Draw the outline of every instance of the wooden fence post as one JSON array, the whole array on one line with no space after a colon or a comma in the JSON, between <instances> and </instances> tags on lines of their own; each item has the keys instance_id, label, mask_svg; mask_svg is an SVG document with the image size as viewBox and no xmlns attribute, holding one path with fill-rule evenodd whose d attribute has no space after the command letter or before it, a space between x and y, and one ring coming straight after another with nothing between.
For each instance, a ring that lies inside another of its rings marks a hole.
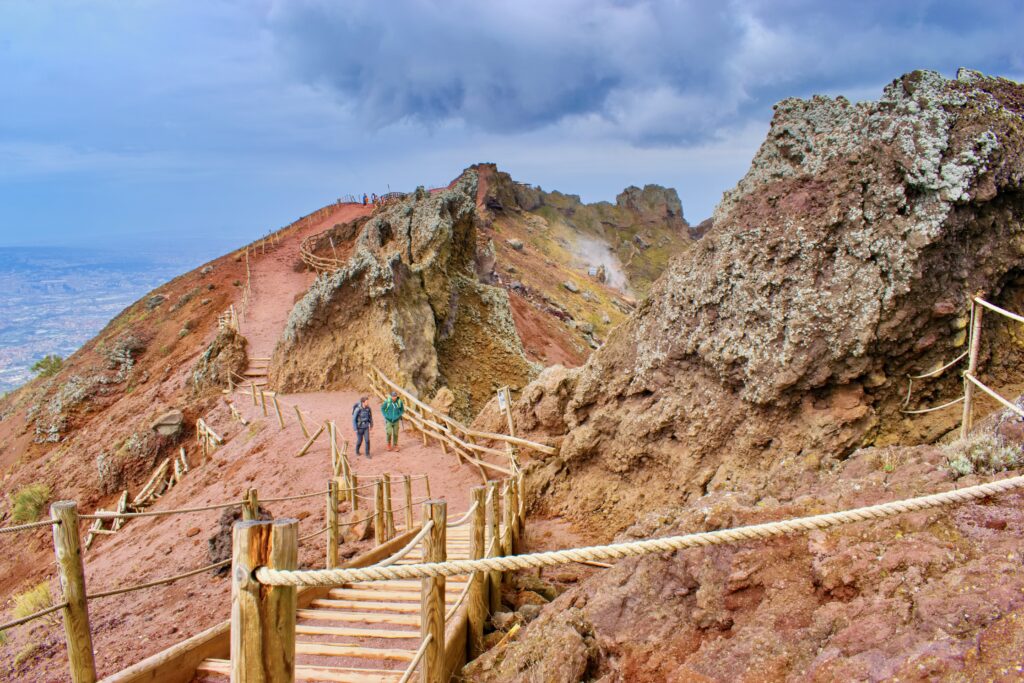
<instances>
[{"instance_id":1,"label":"wooden fence post","mask_svg":"<svg viewBox=\"0 0 1024 683\"><path fill-rule=\"evenodd\" d=\"M338 461L338 452L335 437L335 424L333 420L329 420L327 423L328 427L328 432L332 470L332 476L339 476L340 464Z\"/></svg>"},{"instance_id":2,"label":"wooden fence post","mask_svg":"<svg viewBox=\"0 0 1024 683\"><path fill-rule=\"evenodd\" d=\"M77 504L73 501L60 501L50 505L51 518L60 522L52 525L54 546L64 599L67 603L62 611L71 679L72 683L95 683L96 677L93 648L88 615L84 569L82 559Z\"/></svg>"},{"instance_id":3,"label":"wooden fence post","mask_svg":"<svg viewBox=\"0 0 1024 683\"><path fill-rule=\"evenodd\" d=\"M258 405L255 383L250 381L250 386L252 397L254 407Z\"/></svg>"},{"instance_id":4,"label":"wooden fence post","mask_svg":"<svg viewBox=\"0 0 1024 683\"><path fill-rule=\"evenodd\" d=\"M424 475L424 479L426 492L426 496L428 499L431 498L430 486L429 475Z\"/></svg>"},{"instance_id":5,"label":"wooden fence post","mask_svg":"<svg viewBox=\"0 0 1024 683\"><path fill-rule=\"evenodd\" d=\"M405 496L405 531L411 530L414 524L413 517L413 509L412 486L411 475L405 474L403 480L403 484Z\"/></svg>"},{"instance_id":6,"label":"wooden fence post","mask_svg":"<svg viewBox=\"0 0 1024 683\"><path fill-rule=\"evenodd\" d=\"M970 301L970 308L972 324L969 352L969 359L967 373L974 377L977 369L981 338L981 328L983 312L983 307L977 305L972 295ZM973 427L973 398L975 386L972 382L965 378L964 383L964 403L960 438L966 438Z\"/></svg>"},{"instance_id":7,"label":"wooden fence post","mask_svg":"<svg viewBox=\"0 0 1024 683\"><path fill-rule=\"evenodd\" d=\"M469 659L473 659L483 652L483 627L488 615L488 582L489 578L485 572L479 571L471 575L470 580L472 584L469 590L467 615L468 621L467 655ZM482 559L485 553L486 521L486 488L481 486L471 489L471 504L477 506L471 519L471 540L470 559Z\"/></svg>"},{"instance_id":8,"label":"wooden fence post","mask_svg":"<svg viewBox=\"0 0 1024 683\"><path fill-rule=\"evenodd\" d=\"M268 412L266 404L265 392L261 389L259 392L260 402L262 412L264 416L268 416Z\"/></svg>"},{"instance_id":9,"label":"wooden fence post","mask_svg":"<svg viewBox=\"0 0 1024 683\"><path fill-rule=\"evenodd\" d=\"M235 683L292 683L295 677L295 652L296 588L291 586L264 586L254 578L253 571L260 566L293 570L297 568L298 541L298 521L294 519L281 519L272 521L241 521L234 524L232 554L232 588L230 644L231 680Z\"/></svg>"},{"instance_id":10,"label":"wooden fence post","mask_svg":"<svg viewBox=\"0 0 1024 683\"><path fill-rule=\"evenodd\" d=\"M487 489L490 500L487 510L487 521L490 539L494 542L486 556L495 557L502 554L500 539L499 492L496 481L490 481L487 485ZM490 571L489 592L490 613L501 611L501 598L500 594L501 580L502 573L498 570Z\"/></svg>"},{"instance_id":11,"label":"wooden fence post","mask_svg":"<svg viewBox=\"0 0 1024 683\"><path fill-rule=\"evenodd\" d=\"M304 437L308 439L310 435L306 426L300 409L298 405L294 405L293 407L296 414L299 425Z\"/></svg>"},{"instance_id":12,"label":"wooden fence post","mask_svg":"<svg viewBox=\"0 0 1024 683\"><path fill-rule=\"evenodd\" d=\"M387 540L394 538L396 533L394 521L392 497L390 474L385 472L382 476L383 482L384 504L385 529Z\"/></svg>"},{"instance_id":13,"label":"wooden fence post","mask_svg":"<svg viewBox=\"0 0 1024 683\"><path fill-rule=\"evenodd\" d=\"M425 683L442 683L444 674L445 650L445 577L438 576L421 579L421 637L425 638L429 635L432 639L425 652L420 664L421 680ZM445 500L435 501L431 500L424 503L422 511L424 520L430 520L434 523L431 532L425 536L423 543L423 556L426 563L444 562L446 558L446 504Z\"/></svg>"},{"instance_id":14,"label":"wooden fence post","mask_svg":"<svg viewBox=\"0 0 1024 683\"><path fill-rule=\"evenodd\" d=\"M505 537L500 544L503 549L503 554L508 555L513 553L512 545L513 541L512 531L515 523L512 509L509 480L505 479L502 483L502 506L504 530Z\"/></svg>"},{"instance_id":15,"label":"wooden fence post","mask_svg":"<svg viewBox=\"0 0 1024 683\"><path fill-rule=\"evenodd\" d=\"M358 475L353 473L350 478L350 490L349 490L351 509L354 514L359 509L358 487Z\"/></svg>"},{"instance_id":16,"label":"wooden fence post","mask_svg":"<svg viewBox=\"0 0 1024 683\"><path fill-rule=\"evenodd\" d=\"M275 409L276 413L279 423L280 429L285 429L285 423L280 407L277 397L276 392L271 396Z\"/></svg>"},{"instance_id":17,"label":"wooden fence post","mask_svg":"<svg viewBox=\"0 0 1024 683\"><path fill-rule=\"evenodd\" d=\"M375 544L380 545L387 540L384 516L384 502L383 479L377 479L375 483L374 492L374 518L373 516Z\"/></svg>"},{"instance_id":18,"label":"wooden fence post","mask_svg":"<svg viewBox=\"0 0 1024 683\"><path fill-rule=\"evenodd\" d=\"M326 565L327 568L334 568L338 567L339 545L338 510L339 500L338 492L339 488L337 479L333 478L328 481L327 510L327 517L328 535Z\"/></svg>"},{"instance_id":19,"label":"wooden fence post","mask_svg":"<svg viewBox=\"0 0 1024 683\"><path fill-rule=\"evenodd\" d=\"M259 516L259 507L257 489L251 488L247 490L243 506L243 520L257 520Z\"/></svg>"},{"instance_id":20,"label":"wooden fence post","mask_svg":"<svg viewBox=\"0 0 1024 683\"><path fill-rule=\"evenodd\" d=\"M519 546L519 515L518 492L516 479L513 477L506 480L506 484L507 506L509 509L505 516L511 523L509 529L509 554L515 554Z\"/></svg>"}]
</instances>

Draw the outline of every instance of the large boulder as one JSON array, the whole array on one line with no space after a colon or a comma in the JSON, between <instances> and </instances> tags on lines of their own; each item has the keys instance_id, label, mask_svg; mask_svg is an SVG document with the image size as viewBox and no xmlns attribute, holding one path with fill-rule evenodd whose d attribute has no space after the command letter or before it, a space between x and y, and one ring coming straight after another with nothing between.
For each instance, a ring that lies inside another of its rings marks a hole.
<instances>
[{"instance_id":1,"label":"large boulder","mask_svg":"<svg viewBox=\"0 0 1024 683\"><path fill-rule=\"evenodd\" d=\"M565 434L559 459L550 459L533 475L549 492L545 504L607 533L626 525L640 511L689 500L716 489L763 489L769 464L781 461L814 471L868 443L932 439L955 426L955 410L931 422L910 420L900 412L907 389L905 377L937 366L964 351L968 294L979 291L998 301L1018 302L1024 247L1024 121L1024 87L966 71L953 81L932 72L913 72L891 83L878 101L852 104L842 98L790 99L778 104L768 136L746 175L717 208L713 229L656 282L648 299L571 378L552 384L548 377L524 389L517 415L544 414L532 423L540 434ZM1022 379L1018 343L1002 343L998 322L986 330L983 358L997 345L1000 364L984 365L1006 383ZM928 382L918 400L948 400L960 393L960 379L950 374ZM545 406L566 405L557 425Z\"/></svg>"}]
</instances>

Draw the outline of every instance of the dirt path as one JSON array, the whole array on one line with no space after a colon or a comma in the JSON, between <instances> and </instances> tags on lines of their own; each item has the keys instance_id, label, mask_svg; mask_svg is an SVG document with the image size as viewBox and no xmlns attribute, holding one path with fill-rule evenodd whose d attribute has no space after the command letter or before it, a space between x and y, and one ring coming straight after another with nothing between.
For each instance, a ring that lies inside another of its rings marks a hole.
<instances>
[{"instance_id":1,"label":"dirt path","mask_svg":"<svg viewBox=\"0 0 1024 683\"><path fill-rule=\"evenodd\" d=\"M321 232L340 222L346 222L370 213L373 207L358 204L332 205L324 217L310 221L308 225L288 235L281 244L266 254L250 252L251 296L241 324L241 332L249 341L248 356L253 357L271 357L278 340L283 332L288 316L298 297L305 293L315 278L315 274L303 270L298 272L295 267L299 260L299 250L301 242L305 237Z\"/></svg>"}]
</instances>

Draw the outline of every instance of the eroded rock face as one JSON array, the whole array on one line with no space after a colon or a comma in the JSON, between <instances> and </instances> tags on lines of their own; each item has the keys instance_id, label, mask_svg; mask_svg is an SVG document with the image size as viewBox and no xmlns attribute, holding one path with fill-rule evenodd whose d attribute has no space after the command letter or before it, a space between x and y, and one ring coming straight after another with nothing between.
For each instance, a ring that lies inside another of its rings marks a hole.
<instances>
[{"instance_id":1,"label":"eroded rock face","mask_svg":"<svg viewBox=\"0 0 1024 683\"><path fill-rule=\"evenodd\" d=\"M221 388L228 385L230 381L237 381L247 366L246 339L232 328L226 327L219 331L214 340L196 363L190 381L192 389L197 393Z\"/></svg>"},{"instance_id":2,"label":"eroded rock face","mask_svg":"<svg viewBox=\"0 0 1024 683\"><path fill-rule=\"evenodd\" d=\"M781 460L812 469L879 437L896 439L909 424L898 411L906 391L905 377L937 366L964 350L967 294L980 290L996 300L1015 300L1024 247L1024 161L1024 88L1011 82L967 73L953 81L931 72L914 72L891 83L879 101L853 105L842 99L787 100L779 104L767 139L746 176L718 207L713 229L656 282L649 298L557 392L571 385L569 399L550 397L552 389L539 381L526 388L516 411L526 423L540 411L546 418L532 421L539 434L565 435L559 458L549 460L535 477L553 509L602 528L622 528L640 511L693 498L713 489L763 489L768 464ZM952 374L929 385L932 398L948 400L958 393L959 380ZM1014 360L1002 380L1020 379L1018 345L1004 344L997 355ZM560 425L541 406L565 402ZM998 343L998 324L985 337L986 344Z\"/></svg>"},{"instance_id":3,"label":"eroded rock face","mask_svg":"<svg viewBox=\"0 0 1024 683\"><path fill-rule=\"evenodd\" d=\"M479 283L476 273L476 172L470 169L446 190L432 194L420 190L404 200L378 212L362 226L346 266L335 273L322 275L292 310L282 342L275 351L270 380L282 390L321 389L336 386L366 386L365 369L375 364L397 381L429 395L440 383L449 386L456 395L456 413L477 408L501 382L521 386L532 376L533 369L524 357L505 291Z\"/></svg>"}]
</instances>

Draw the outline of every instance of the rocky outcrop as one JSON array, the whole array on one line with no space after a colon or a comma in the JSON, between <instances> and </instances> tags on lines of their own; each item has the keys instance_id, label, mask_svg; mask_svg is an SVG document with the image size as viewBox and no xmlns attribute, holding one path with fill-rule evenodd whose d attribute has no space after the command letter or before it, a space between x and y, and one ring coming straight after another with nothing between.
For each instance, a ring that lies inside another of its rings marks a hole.
<instances>
[{"instance_id":1,"label":"rocky outcrop","mask_svg":"<svg viewBox=\"0 0 1024 683\"><path fill-rule=\"evenodd\" d=\"M214 340L200 357L193 369L190 380L193 391L199 393L225 387L232 381L237 382L248 365L246 350L247 340L233 328L224 327L218 333Z\"/></svg>"},{"instance_id":2,"label":"rocky outcrop","mask_svg":"<svg viewBox=\"0 0 1024 683\"><path fill-rule=\"evenodd\" d=\"M519 681L777 681L1010 680L1018 677L1024 634L1024 574L1020 570L1024 495L1016 493L986 501L760 542L660 554L625 560L561 595L506 645L489 651L464 669L463 680L480 682ZM624 541L740 526L890 501L953 487L938 448L923 446L914 448L865 449L830 471L797 473L781 465L758 496L718 491L685 508L646 516L618 539ZM979 483L973 476L960 483Z\"/></svg>"},{"instance_id":3,"label":"rocky outcrop","mask_svg":"<svg viewBox=\"0 0 1024 683\"><path fill-rule=\"evenodd\" d=\"M1024 122L1024 87L966 72L953 81L931 72L914 72L889 84L879 101L853 105L843 99L787 100L778 105L769 134L746 176L717 208L713 228L689 253L675 260L637 311L580 370L527 387L515 408L520 422L548 434L563 434L560 457L549 460L534 476L551 508L600 529L622 528L644 510L687 501L720 489L763 490L772 462L815 471L867 443L934 438L955 424L955 414L936 432L923 434L899 410L906 393L905 377L937 366L964 350L967 294L980 290L999 302L1019 297L1019 270L1024 264ZM993 321L985 336L985 359L996 346L1003 365L983 363L983 370L1002 368L998 383L1021 380L1019 346L1000 336L1000 323ZM923 398L950 398L958 393L959 380L953 374L930 383ZM565 404L557 425L549 407Z\"/></svg>"},{"instance_id":4,"label":"rocky outcrop","mask_svg":"<svg viewBox=\"0 0 1024 683\"><path fill-rule=\"evenodd\" d=\"M441 385L449 386L456 396L455 413L463 415L478 408L501 383L521 387L535 372L526 359L511 316L507 294L501 289L481 284L476 274L476 204L477 174L470 169L446 190L430 193L420 190L401 201L377 211L372 219L361 225L345 266L334 273L321 275L292 311L283 337L274 354L270 381L283 391L366 385L365 369L375 365L397 380L429 396Z\"/></svg>"}]
</instances>

